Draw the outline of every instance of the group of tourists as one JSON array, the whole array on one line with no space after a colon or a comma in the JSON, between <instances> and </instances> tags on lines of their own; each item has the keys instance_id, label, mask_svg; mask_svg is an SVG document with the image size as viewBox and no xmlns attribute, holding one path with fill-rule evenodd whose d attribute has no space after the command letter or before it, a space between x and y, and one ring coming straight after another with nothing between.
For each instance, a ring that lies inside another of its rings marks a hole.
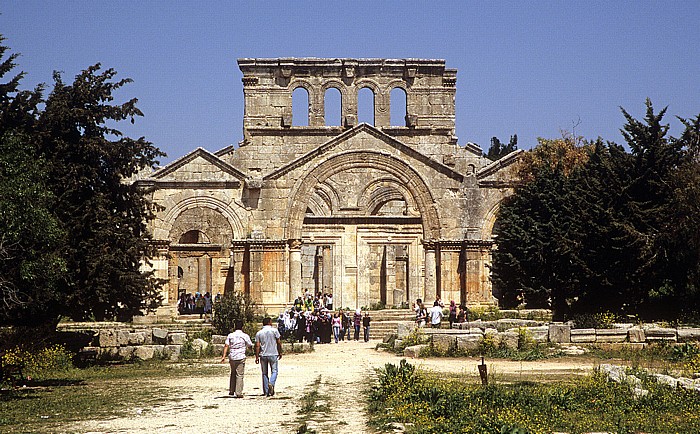
<instances>
[{"instance_id":1,"label":"group of tourists","mask_svg":"<svg viewBox=\"0 0 700 434\"><path fill-rule=\"evenodd\" d=\"M212 297L209 292L202 294L199 291L194 294L188 293L182 293L178 299L177 307L179 314L199 314L201 319L204 316L211 318L213 302ZM217 294L217 300L221 295Z\"/></svg>"},{"instance_id":2,"label":"group of tourists","mask_svg":"<svg viewBox=\"0 0 700 434\"><path fill-rule=\"evenodd\" d=\"M363 313L359 308L353 313L348 309L344 310L340 309L334 312L326 308L315 309L310 311L302 310L293 307L280 313L277 324L282 337L300 342L304 341L317 344L336 343L347 340L359 340L361 328L363 332L363 337L366 343L369 339L371 318L368 312Z\"/></svg>"},{"instance_id":3,"label":"group of tourists","mask_svg":"<svg viewBox=\"0 0 700 434\"><path fill-rule=\"evenodd\" d=\"M429 324L433 328L440 328L444 314L444 304L439 296L438 296L429 310L420 298L415 301L413 308L416 314L416 323L419 327L423 327ZM454 323L462 323L468 321L468 311L465 305L457 306L454 300L451 300L448 310L448 315L449 328L452 328Z\"/></svg>"}]
</instances>

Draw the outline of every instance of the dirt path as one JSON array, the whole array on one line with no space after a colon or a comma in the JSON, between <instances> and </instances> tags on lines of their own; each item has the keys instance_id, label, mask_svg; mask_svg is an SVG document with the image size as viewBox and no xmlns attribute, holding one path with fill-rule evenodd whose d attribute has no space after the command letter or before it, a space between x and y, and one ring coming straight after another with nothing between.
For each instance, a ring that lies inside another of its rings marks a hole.
<instances>
[{"instance_id":1,"label":"dirt path","mask_svg":"<svg viewBox=\"0 0 700 434\"><path fill-rule=\"evenodd\" d=\"M227 396L228 378L227 370L220 376L197 378L164 379L162 385L171 390L172 403L149 408L135 408L130 410L131 416L113 419L86 421L66 428L66 432L95 433L190 433L194 434L213 433L259 433L264 432L295 433L303 421L299 413L302 397L316 388L320 397L317 405L328 405L329 413L325 418L315 412L306 417L308 426L320 433L369 433L360 395L367 381L374 376L374 369L389 363L398 363L402 358L389 353L374 351L377 341L318 345L313 353L284 355L280 363L275 397L271 398L262 397L260 371L253 358L247 359L244 392L246 396L242 399L232 399ZM557 361L541 362L514 362L500 361L488 364L493 375L516 376L520 373L548 378L590 372L593 362ZM438 372L461 373L477 376L477 359L417 359L410 362L422 368Z\"/></svg>"}]
</instances>

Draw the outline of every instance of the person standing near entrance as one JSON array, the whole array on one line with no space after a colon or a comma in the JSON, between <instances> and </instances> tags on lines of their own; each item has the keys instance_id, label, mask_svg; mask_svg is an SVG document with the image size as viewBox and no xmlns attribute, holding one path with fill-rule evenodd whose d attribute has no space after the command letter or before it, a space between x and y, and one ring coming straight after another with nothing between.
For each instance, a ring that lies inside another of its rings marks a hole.
<instances>
[{"instance_id":1,"label":"person standing near entrance","mask_svg":"<svg viewBox=\"0 0 700 434\"><path fill-rule=\"evenodd\" d=\"M431 309L429 314L431 322L431 328L440 328L440 324L443 317L442 306L441 308L437 299Z\"/></svg>"},{"instance_id":2,"label":"person standing near entrance","mask_svg":"<svg viewBox=\"0 0 700 434\"><path fill-rule=\"evenodd\" d=\"M223 364L228 354L228 357L231 368L229 387L229 395L235 398L242 398L243 382L246 356L245 354L246 348L251 348L253 345L249 336L242 331L243 322L240 320L235 320L234 325L235 331L227 336L221 361Z\"/></svg>"},{"instance_id":3,"label":"person standing near entrance","mask_svg":"<svg viewBox=\"0 0 700 434\"><path fill-rule=\"evenodd\" d=\"M255 347L256 364L260 364L261 368L262 376L263 396L274 396L275 392L274 388L278 373L278 361L282 356L282 348L279 331L271 326L271 318L266 316L263 320L263 328L256 333L255 340L256 340Z\"/></svg>"},{"instance_id":4,"label":"person standing near entrance","mask_svg":"<svg viewBox=\"0 0 700 434\"><path fill-rule=\"evenodd\" d=\"M369 312L366 311L362 320L363 329L364 333L364 341L367 342L369 341L371 316L370 318L369 313Z\"/></svg>"},{"instance_id":5,"label":"person standing near entrance","mask_svg":"<svg viewBox=\"0 0 700 434\"><path fill-rule=\"evenodd\" d=\"M360 330L360 328L362 320L361 309L358 308L355 313L353 318L354 332L354 340L357 341L359 340Z\"/></svg>"}]
</instances>

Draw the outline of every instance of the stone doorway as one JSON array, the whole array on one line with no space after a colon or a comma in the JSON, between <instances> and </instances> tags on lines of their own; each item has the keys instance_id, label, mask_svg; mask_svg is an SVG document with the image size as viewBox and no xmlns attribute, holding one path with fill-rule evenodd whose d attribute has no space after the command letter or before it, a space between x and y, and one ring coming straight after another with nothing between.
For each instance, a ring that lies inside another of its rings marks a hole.
<instances>
[{"instance_id":1,"label":"stone doorway","mask_svg":"<svg viewBox=\"0 0 700 434\"><path fill-rule=\"evenodd\" d=\"M302 272L302 293L307 290L314 294L323 293L321 294L329 293L335 296L333 289L334 274L333 265L333 249L332 245L324 244L320 245L316 244L304 244L301 250ZM295 297L300 294L291 294Z\"/></svg>"},{"instance_id":2,"label":"stone doorway","mask_svg":"<svg viewBox=\"0 0 700 434\"><path fill-rule=\"evenodd\" d=\"M370 248L369 272L370 276L370 293L379 293L379 307L400 306L408 300L409 276L409 246L404 244L397 245L391 244L385 244L383 245L371 245Z\"/></svg>"}]
</instances>

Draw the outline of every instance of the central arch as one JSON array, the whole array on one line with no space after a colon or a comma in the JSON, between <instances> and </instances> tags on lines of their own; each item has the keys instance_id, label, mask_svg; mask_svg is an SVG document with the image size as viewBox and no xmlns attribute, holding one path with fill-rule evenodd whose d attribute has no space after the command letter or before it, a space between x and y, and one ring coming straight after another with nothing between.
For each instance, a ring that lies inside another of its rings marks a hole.
<instances>
[{"instance_id":1,"label":"central arch","mask_svg":"<svg viewBox=\"0 0 700 434\"><path fill-rule=\"evenodd\" d=\"M397 158L383 153L368 151L349 151L333 156L309 170L299 181L292 192L289 200L286 233L286 239L300 239L302 235L302 227L308 203L316 187L335 174L353 168L372 168L386 171L396 177L411 195L420 213L421 217L424 239L440 239L440 227L439 218L433 197L426 183L412 167Z\"/></svg>"}]
</instances>

